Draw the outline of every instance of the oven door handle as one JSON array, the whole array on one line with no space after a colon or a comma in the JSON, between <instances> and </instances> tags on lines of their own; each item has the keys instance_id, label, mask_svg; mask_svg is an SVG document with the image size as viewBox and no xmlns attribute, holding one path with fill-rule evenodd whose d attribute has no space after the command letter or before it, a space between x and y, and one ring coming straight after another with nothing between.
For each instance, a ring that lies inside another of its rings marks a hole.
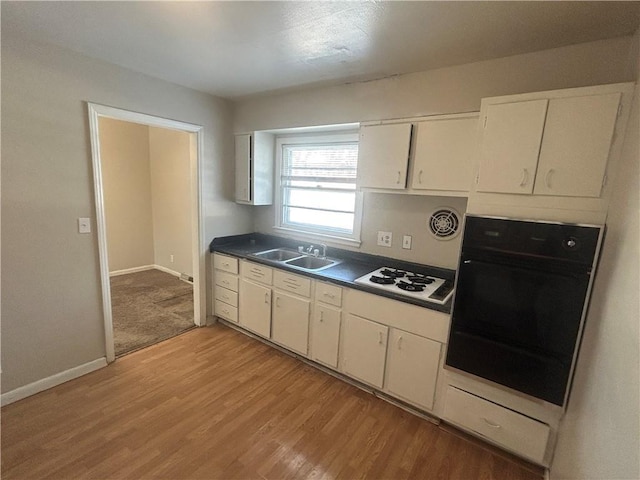
<instances>
[{"instance_id":1,"label":"oven door handle","mask_svg":"<svg viewBox=\"0 0 640 480\"><path fill-rule=\"evenodd\" d=\"M467 258L461 260L461 265L466 267L477 266L483 266L495 268L503 268L539 272L567 277L578 278L589 277L591 274L591 268L586 266L573 264L573 265L566 264L562 266L552 265L547 264L547 266L543 267L532 262L513 262L497 259L484 259Z\"/></svg>"}]
</instances>

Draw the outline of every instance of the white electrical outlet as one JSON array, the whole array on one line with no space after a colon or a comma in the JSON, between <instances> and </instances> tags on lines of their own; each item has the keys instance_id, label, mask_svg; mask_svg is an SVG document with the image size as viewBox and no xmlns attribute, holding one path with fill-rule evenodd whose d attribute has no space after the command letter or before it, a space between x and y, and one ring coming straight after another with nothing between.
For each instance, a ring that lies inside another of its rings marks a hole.
<instances>
[{"instance_id":1,"label":"white electrical outlet","mask_svg":"<svg viewBox=\"0 0 640 480\"><path fill-rule=\"evenodd\" d=\"M404 235L403 238L402 248L405 249L411 249L411 247L412 237L409 235Z\"/></svg>"},{"instance_id":2,"label":"white electrical outlet","mask_svg":"<svg viewBox=\"0 0 640 480\"><path fill-rule=\"evenodd\" d=\"M392 246L392 232L380 231L378 231L377 241L377 245L379 246L390 247Z\"/></svg>"}]
</instances>

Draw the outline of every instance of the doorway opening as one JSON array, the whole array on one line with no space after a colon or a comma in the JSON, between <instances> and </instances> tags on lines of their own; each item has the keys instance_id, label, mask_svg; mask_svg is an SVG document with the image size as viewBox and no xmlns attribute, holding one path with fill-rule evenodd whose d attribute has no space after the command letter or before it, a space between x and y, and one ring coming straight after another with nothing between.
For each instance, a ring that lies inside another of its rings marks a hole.
<instances>
[{"instance_id":1,"label":"doorway opening","mask_svg":"<svg viewBox=\"0 0 640 480\"><path fill-rule=\"evenodd\" d=\"M202 127L106 106L88 103L89 112L96 207L96 219L99 250L107 361L111 362L119 355L144 347L206 323L204 287L205 271L202 230L200 166L202 147Z\"/></svg>"}]
</instances>

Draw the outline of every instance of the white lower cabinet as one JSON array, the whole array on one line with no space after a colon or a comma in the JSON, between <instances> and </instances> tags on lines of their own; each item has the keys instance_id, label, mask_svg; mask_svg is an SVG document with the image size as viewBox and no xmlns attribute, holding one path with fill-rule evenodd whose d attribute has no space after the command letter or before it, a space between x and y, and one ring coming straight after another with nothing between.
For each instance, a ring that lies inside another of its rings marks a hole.
<instances>
[{"instance_id":1,"label":"white lower cabinet","mask_svg":"<svg viewBox=\"0 0 640 480\"><path fill-rule=\"evenodd\" d=\"M338 356L341 319L341 314L340 310L327 306L316 304L313 319L311 341L312 360L328 365L333 368L337 368L338 364Z\"/></svg>"},{"instance_id":2,"label":"white lower cabinet","mask_svg":"<svg viewBox=\"0 0 640 480\"><path fill-rule=\"evenodd\" d=\"M391 394L426 409L432 410L440 361L441 344L432 340L397 329L391 329L388 350L386 371L385 390Z\"/></svg>"},{"instance_id":3,"label":"white lower cabinet","mask_svg":"<svg viewBox=\"0 0 640 480\"><path fill-rule=\"evenodd\" d=\"M543 463L550 431L549 425L543 423L456 388L449 386L447 390L443 419L470 431L480 435L488 440L529 459L539 464Z\"/></svg>"},{"instance_id":4,"label":"white lower cabinet","mask_svg":"<svg viewBox=\"0 0 640 480\"><path fill-rule=\"evenodd\" d=\"M213 309L214 315L238 323L238 259L229 256L216 253L213 255L214 277L213 298L214 296Z\"/></svg>"},{"instance_id":5,"label":"white lower cabinet","mask_svg":"<svg viewBox=\"0 0 640 480\"><path fill-rule=\"evenodd\" d=\"M272 340L292 350L307 356L308 348L309 324L310 306L310 300L297 297L274 290L273 296L272 325L271 336Z\"/></svg>"},{"instance_id":6,"label":"white lower cabinet","mask_svg":"<svg viewBox=\"0 0 640 480\"><path fill-rule=\"evenodd\" d=\"M242 278L240 281L239 304L239 323L244 327L266 338L270 338L271 334L271 288L266 286L259 285Z\"/></svg>"},{"instance_id":7,"label":"white lower cabinet","mask_svg":"<svg viewBox=\"0 0 640 480\"><path fill-rule=\"evenodd\" d=\"M383 387L387 341L389 328L385 326L348 313L343 324L342 365L344 373L373 386L379 388Z\"/></svg>"}]
</instances>

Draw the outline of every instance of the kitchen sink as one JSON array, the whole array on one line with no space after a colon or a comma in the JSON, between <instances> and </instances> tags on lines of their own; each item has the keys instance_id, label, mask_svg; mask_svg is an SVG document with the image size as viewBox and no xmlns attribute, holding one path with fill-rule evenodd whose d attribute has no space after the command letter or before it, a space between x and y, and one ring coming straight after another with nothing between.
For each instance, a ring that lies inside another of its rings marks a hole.
<instances>
[{"instance_id":1,"label":"kitchen sink","mask_svg":"<svg viewBox=\"0 0 640 480\"><path fill-rule=\"evenodd\" d=\"M291 250L283 249L272 249L267 251L259 252L252 255L267 260L282 262L294 259L302 256L302 254Z\"/></svg>"},{"instance_id":2,"label":"kitchen sink","mask_svg":"<svg viewBox=\"0 0 640 480\"><path fill-rule=\"evenodd\" d=\"M295 267L307 270L312 270L314 271L330 267L339 263L339 261L329 259L325 258L321 258L309 256L304 256L298 258L292 259L285 262L285 264Z\"/></svg>"}]
</instances>

